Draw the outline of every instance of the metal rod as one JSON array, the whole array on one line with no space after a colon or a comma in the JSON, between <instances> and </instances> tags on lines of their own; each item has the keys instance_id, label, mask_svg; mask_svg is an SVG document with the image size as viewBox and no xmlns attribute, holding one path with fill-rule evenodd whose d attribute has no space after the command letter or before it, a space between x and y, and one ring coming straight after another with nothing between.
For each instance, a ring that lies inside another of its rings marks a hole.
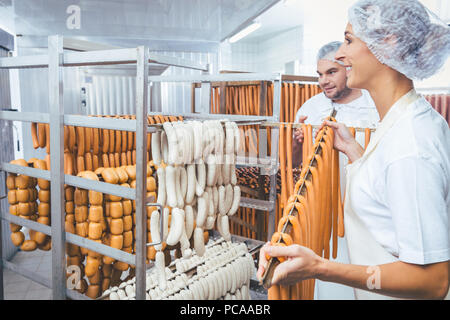
<instances>
[{"instance_id":1,"label":"metal rod","mask_svg":"<svg viewBox=\"0 0 450 320\"><path fill-rule=\"evenodd\" d=\"M277 166L270 176L270 180L269 201L274 204L273 209L269 211L268 223L267 236L268 237L275 232L276 206L275 207L277 192L276 194L276 190L278 166ZM273 109L272 118L275 122L279 121L280 110L281 106L281 89L282 91L281 81L274 81L273 88ZM271 131L271 151L272 163L276 164L278 163L279 143L279 128L275 127ZM266 241L270 240L267 238Z\"/></svg>"},{"instance_id":2,"label":"metal rod","mask_svg":"<svg viewBox=\"0 0 450 320\"><path fill-rule=\"evenodd\" d=\"M281 125L286 125L290 124L292 127L293 128L302 128L303 123L299 123L281 122L265 122L261 123L261 126L266 127L278 127ZM366 128L354 127L355 131L360 132L365 132ZM310 126L314 129L319 129L323 126L321 125L312 125ZM370 128L371 133L372 132L376 131L376 128Z\"/></svg>"},{"instance_id":3,"label":"metal rod","mask_svg":"<svg viewBox=\"0 0 450 320\"><path fill-rule=\"evenodd\" d=\"M200 82L198 83L207 82L232 81L236 82L239 81L273 81L281 79L281 74L277 73L238 73L233 74L215 74L211 75L207 74L197 75L187 75L165 76L150 76L148 81L155 82L186 82L191 83Z\"/></svg>"},{"instance_id":4,"label":"metal rod","mask_svg":"<svg viewBox=\"0 0 450 320\"><path fill-rule=\"evenodd\" d=\"M65 224L63 213L65 209L64 198L64 161L63 152L64 148L63 119L64 110L62 65L63 40L61 36L50 36L48 43L48 78L49 98L50 130L51 135L50 140L51 152L50 156L51 168L51 192L52 250L52 291L53 299L58 300L62 300L66 299L66 271L65 266L66 262L65 251Z\"/></svg>"},{"instance_id":5,"label":"metal rod","mask_svg":"<svg viewBox=\"0 0 450 320\"><path fill-rule=\"evenodd\" d=\"M148 82L148 49L144 46L137 47L137 65L136 88L136 181L136 300L145 300L146 296L146 262L146 237L147 233L146 226L146 206L144 202L146 198L147 166L147 152L144 148L147 144L147 118L148 98L147 94Z\"/></svg>"},{"instance_id":6,"label":"metal rod","mask_svg":"<svg viewBox=\"0 0 450 320\"><path fill-rule=\"evenodd\" d=\"M4 120L17 121L29 122L44 123L49 123L49 114L47 113L35 112L28 112L6 111L0 111L0 119Z\"/></svg>"},{"instance_id":7,"label":"metal rod","mask_svg":"<svg viewBox=\"0 0 450 320\"><path fill-rule=\"evenodd\" d=\"M42 179L49 180L49 182L51 178L49 170L45 170L28 167L7 163L0 163L0 170L7 172L18 174L22 174L24 175Z\"/></svg>"},{"instance_id":8,"label":"metal rod","mask_svg":"<svg viewBox=\"0 0 450 320\"><path fill-rule=\"evenodd\" d=\"M113 195L119 196L128 199L132 200L136 200L136 193L135 189L131 188L99 181L90 180L75 176L69 175L65 175L65 183L72 186L84 189L87 189Z\"/></svg>"}]
</instances>

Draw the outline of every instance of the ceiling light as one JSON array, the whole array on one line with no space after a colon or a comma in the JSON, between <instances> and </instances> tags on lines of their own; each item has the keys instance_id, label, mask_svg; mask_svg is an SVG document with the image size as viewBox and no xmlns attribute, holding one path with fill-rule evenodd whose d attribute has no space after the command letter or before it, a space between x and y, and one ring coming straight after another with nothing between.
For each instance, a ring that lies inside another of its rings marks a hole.
<instances>
[{"instance_id":1,"label":"ceiling light","mask_svg":"<svg viewBox=\"0 0 450 320\"><path fill-rule=\"evenodd\" d=\"M261 27L261 23L257 22L255 22L253 23L242 30L230 38L229 37L229 42L232 43L236 42L240 40L251 33L255 31Z\"/></svg>"}]
</instances>

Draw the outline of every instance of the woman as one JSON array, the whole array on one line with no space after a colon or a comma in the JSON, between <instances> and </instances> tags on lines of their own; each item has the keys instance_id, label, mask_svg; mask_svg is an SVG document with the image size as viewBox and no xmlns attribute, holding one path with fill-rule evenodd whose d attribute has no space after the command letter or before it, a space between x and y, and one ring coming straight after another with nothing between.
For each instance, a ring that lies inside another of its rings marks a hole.
<instances>
[{"instance_id":1,"label":"woman","mask_svg":"<svg viewBox=\"0 0 450 320\"><path fill-rule=\"evenodd\" d=\"M336 55L336 59L344 63L348 71L348 87L369 90L380 116L380 123L365 151L353 138L349 131L343 124L328 122L323 123L335 129L335 148L347 155L352 164L347 166L347 179L344 222L351 264L342 264L323 259L307 248L297 245L277 247L266 244L261 251L257 276L261 277L267 262L265 256L285 256L289 259L277 266L271 283L286 285L312 278L339 283L355 288L355 294L358 299L420 298L429 299L443 299L448 295L450 250L449 231L450 197L450 131L446 122L426 101L414 91L413 79L423 79L435 74L445 62L450 53L450 30L430 13L416 0L360 0L349 11L349 22L345 31L345 41Z\"/></svg>"}]
</instances>

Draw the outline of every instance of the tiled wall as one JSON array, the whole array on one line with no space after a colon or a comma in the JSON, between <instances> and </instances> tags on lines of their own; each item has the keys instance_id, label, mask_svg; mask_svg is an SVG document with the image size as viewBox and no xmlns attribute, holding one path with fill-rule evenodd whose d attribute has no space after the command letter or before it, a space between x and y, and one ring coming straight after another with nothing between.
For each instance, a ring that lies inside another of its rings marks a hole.
<instances>
[{"instance_id":1,"label":"tiled wall","mask_svg":"<svg viewBox=\"0 0 450 320\"><path fill-rule=\"evenodd\" d=\"M284 72L284 68L286 63L296 60L302 59L302 40L303 34L301 26L293 29L272 36L250 41L241 41L232 44L226 43L221 44L221 58L219 68L221 70L245 71L250 72Z\"/></svg>"}]
</instances>

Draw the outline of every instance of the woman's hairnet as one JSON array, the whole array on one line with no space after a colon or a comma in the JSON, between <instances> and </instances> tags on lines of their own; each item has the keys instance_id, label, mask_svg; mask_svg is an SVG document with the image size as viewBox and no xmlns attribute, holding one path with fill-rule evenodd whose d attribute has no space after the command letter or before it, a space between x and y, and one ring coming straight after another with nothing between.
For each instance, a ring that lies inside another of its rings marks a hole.
<instances>
[{"instance_id":1,"label":"woman's hairnet","mask_svg":"<svg viewBox=\"0 0 450 320\"><path fill-rule=\"evenodd\" d=\"M343 42L335 41L322 46L318 52L317 57L317 61L324 59L339 63L341 62L335 59L336 54Z\"/></svg>"},{"instance_id":2,"label":"woman's hairnet","mask_svg":"<svg viewBox=\"0 0 450 320\"><path fill-rule=\"evenodd\" d=\"M349 9L349 22L352 26L355 36L364 41L370 50L380 62L396 70L411 79L420 80L427 78L435 74L445 63L450 53L450 28L435 15L427 9L417 0L360 0Z\"/></svg>"}]
</instances>

